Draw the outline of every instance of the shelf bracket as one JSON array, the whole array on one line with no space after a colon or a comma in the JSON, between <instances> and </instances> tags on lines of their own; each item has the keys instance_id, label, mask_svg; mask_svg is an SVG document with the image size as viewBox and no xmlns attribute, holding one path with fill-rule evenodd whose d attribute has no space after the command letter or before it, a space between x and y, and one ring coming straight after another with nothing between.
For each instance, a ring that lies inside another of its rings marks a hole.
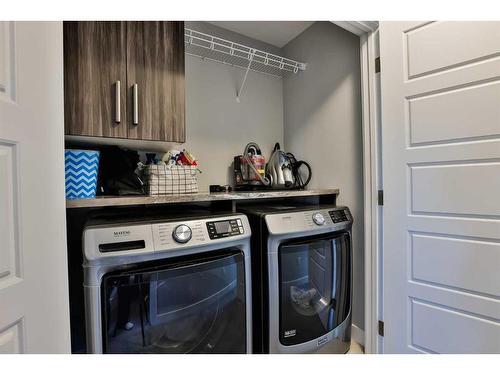
<instances>
[{"instance_id":1,"label":"shelf bracket","mask_svg":"<svg viewBox=\"0 0 500 375\"><path fill-rule=\"evenodd\" d=\"M237 89L236 101L240 104L240 100L241 94L244 88L248 74L250 70L253 58L253 53L250 57L248 65L246 69L244 77L240 87L238 91Z\"/></svg>"}]
</instances>

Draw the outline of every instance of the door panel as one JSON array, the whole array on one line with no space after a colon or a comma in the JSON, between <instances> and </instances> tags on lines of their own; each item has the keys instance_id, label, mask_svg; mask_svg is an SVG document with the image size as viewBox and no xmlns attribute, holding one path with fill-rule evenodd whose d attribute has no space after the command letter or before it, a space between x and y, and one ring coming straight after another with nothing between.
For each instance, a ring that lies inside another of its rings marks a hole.
<instances>
[{"instance_id":1,"label":"door panel","mask_svg":"<svg viewBox=\"0 0 500 375\"><path fill-rule=\"evenodd\" d=\"M411 300L412 330L412 337L411 344L417 348L427 352L436 353L454 354L483 353L497 353L496 349L498 346L498 332L500 323L491 319L473 315L469 313L444 307L426 302ZM439 327L439 334L436 334L436 327Z\"/></svg>"},{"instance_id":2,"label":"door panel","mask_svg":"<svg viewBox=\"0 0 500 375\"><path fill-rule=\"evenodd\" d=\"M65 134L75 135L127 138L126 86L126 26L124 22L88 21L64 22L64 36ZM117 105L116 94L116 81L120 81L120 116L119 123L116 115Z\"/></svg>"},{"instance_id":3,"label":"door panel","mask_svg":"<svg viewBox=\"0 0 500 375\"><path fill-rule=\"evenodd\" d=\"M22 353L23 349L22 340L22 325L21 321L18 321L0 331L0 354L18 354Z\"/></svg>"},{"instance_id":4,"label":"door panel","mask_svg":"<svg viewBox=\"0 0 500 375\"><path fill-rule=\"evenodd\" d=\"M127 85L129 138L136 139L181 142L185 142L185 96L184 73L184 22L154 22L127 22ZM133 87L137 83L137 124L134 124L134 92Z\"/></svg>"},{"instance_id":5,"label":"door panel","mask_svg":"<svg viewBox=\"0 0 500 375\"><path fill-rule=\"evenodd\" d=\"M496 297L500 296L500 284L496 282L496 276L500 263L500 243L492 241L486 241L469 237L439 236L420 233L411 233L411 245L412 279L473 292L481 293ZM476 272L475 260L478 256L485 260L481 273Z\"/></svg>"},{"instance_id":6,"label":"door panel","mask_svg":"<svg viewBox=\"0 0 500 375\"><path fill-rule=\"evenodd\" d=\"M499 47L500 41L500 35L499 31L500 22L432 22L421 24L417 24L412 28L406 29L403 35L408 55L408 78L414 78L438 71L451 69L456 66L490 58L500 55Z\"/></svg>"},{"instance_id":7,"label":"door panel","mask_svg":"<svg viewBox=\"0 0 500 375\"><path fill-rule=\"evenodd\" d=\"M447 91L413 98L408 101L409 108L410 146L417 146L441 142L472 141L479 139L488 139L500 137L500 90L500 80ZM492 99L484 102L483 97L488 97ZM441 108L441 111L433 111L434 108ZM466 107L467 111L463 111Z\"/></svg>"},{"instance_id":8,"label":"door panel","mask_svg":"<svg viewBox=\"0 0 500 375\"><path fill-rule=\"evenodd\" d=\"M500 72L500 22L380 22L382 72L381 76L384 203L384 253L383 268L385 337L383 350L388 353L423 352L458 353L500 352L500 297L499 293L500 273L492 270L500 268L500 201L498 192L500 188L500 118L498 108Z\"/></svg>"},{"instance_id":9,"label":"door panel","mask_svg":"<svg viewBox=\"0 0 500 375\"><path fill-rule=\"evenodd\" d=\"M466 160L464 164L435 162L423 165L409 166L411 185L411 214L423 214L446 215L450 214L500 217L500 199L498 199L500 188L500 162L484 162L480 160ZM485 183L477 183L485 178Z\"/></svg>"},{"instance_id":10,"label":"door panel","mask_svg":"<svg viewBox=\"0 0 500 375\"><path fill-rule=\"evenodd\" d=\"M65 214L64 171L63 53L63 27L61 22L0 22L0 80L0 353L66 353L70 351Z\"/></svg>"},{"instance_id":11,"label":"door panel","mask_svg":"<svg viewBox=\"0 0 500 375\"><path fill-rule=\"evenodd\" d=\"M19 265L19 247L17 230L19 229L18 212L18 180L16 174L18 167L16 160L17 150L15 144L0 141L0 245L0 286L12 278L19 278L20 274Z\"/></svg>"}]
</instances>

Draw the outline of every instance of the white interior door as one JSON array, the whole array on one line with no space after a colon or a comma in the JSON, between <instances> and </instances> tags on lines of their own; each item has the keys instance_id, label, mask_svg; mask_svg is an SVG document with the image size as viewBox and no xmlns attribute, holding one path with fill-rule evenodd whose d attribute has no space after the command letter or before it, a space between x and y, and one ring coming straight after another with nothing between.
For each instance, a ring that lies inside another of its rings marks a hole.
<instances>
[{"instance_id":1,"label":"white interior door","mask_svg":"<svg viewBox=\"0 0 500 375\"><path fill-rule=\"evenodd\" d=\"M382 126L384 197L384 231L383 294L385 331L384 348L385 353L500 353L500 22L382 22L380 26L381 58Z\"/></svg>"},{"instance_id":2,"label":"white interior door","mask_svg":"<svg viewBox=\"0 0 500 375\"><path fill-rule=\"evenodd\" d=\"M0 353L58 353L70 351L70 344L65 217L64 164L62 22L0 22Z\"/></svg>"}]
</instances>

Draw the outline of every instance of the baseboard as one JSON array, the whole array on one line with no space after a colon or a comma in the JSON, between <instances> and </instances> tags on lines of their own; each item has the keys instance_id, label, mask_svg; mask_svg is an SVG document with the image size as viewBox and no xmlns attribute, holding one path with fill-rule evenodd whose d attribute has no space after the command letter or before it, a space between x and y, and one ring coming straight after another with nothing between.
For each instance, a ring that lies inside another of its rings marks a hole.
<instances>
[{"instance_id":1,"label":"baseboard","mask_svg":"<svg viewBox=\"0 0 500 375\"><path fill-rule=\"evenodd\" d=\"M365 335L364 330L353 324L352 323L351 335L351 339L353 340L364 347L365 345Z\"/></svg>"}]
</instances>

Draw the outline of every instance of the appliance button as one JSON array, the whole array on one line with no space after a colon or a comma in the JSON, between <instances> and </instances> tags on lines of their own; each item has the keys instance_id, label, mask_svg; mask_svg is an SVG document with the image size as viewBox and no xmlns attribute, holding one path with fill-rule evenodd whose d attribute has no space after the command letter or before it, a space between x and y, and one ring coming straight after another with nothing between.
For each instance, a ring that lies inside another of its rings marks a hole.
<instances>
[{"instance_id":1,"label":"appliance button","mask_svg":"<svg viewBox=\"0 0 500 375\"><path fill-rule=\"evenodd\" d=\"M244 232L244 231L243 227L240 227L239 230L240 234L243 234Z\"/></svg>"},{"instance_id":2,"label":"appliance button","mask_svg":"<svg viewBox=\"0 0 500 375\"><path fill-rule=\"evenodd\" d=\"M241 219L237 219L236 222L237 220L238 226L242 226L242 222Z\"/></svg>"},{"instance_id":3,"label":"appliance button","mask_svg":"<svg viewBox=\"0 0 500 375\"><path fill-rule=\"evenodd\" d=\"M318 212L312 215L312 218L315 224L320 225L320 226L325 224L325 218L323 214Z\"/></svg>"},{"instance_id":4,"label":"appliance button","mask_svg":"<svg viewBox=\"0 0 500 375\"><path fill-rule=\"evenodd\" d=\"M174 230L173 231L172 236L175 241L179 243L186 243L191 239L192 235L192 231L190 227L184 224L183 224L176 226Z\"/></svg>"}]
</instances>

